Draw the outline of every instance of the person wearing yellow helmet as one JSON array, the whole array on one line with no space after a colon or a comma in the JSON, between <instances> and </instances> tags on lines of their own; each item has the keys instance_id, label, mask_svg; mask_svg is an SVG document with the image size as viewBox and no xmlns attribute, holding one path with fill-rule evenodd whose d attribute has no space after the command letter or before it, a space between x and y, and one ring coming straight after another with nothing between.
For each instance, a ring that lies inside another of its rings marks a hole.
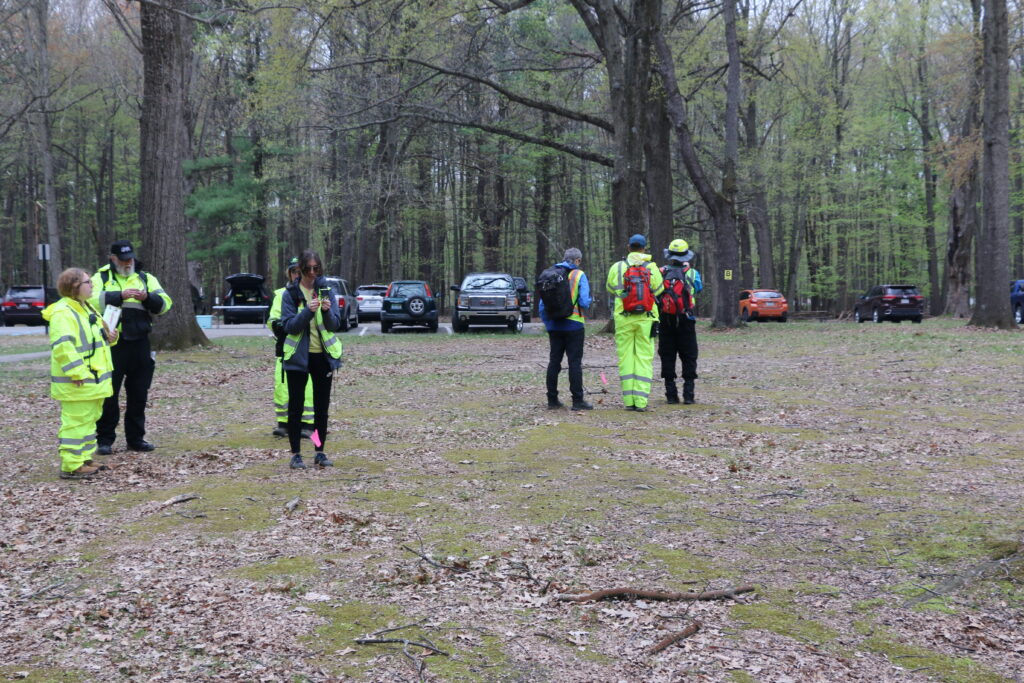
<instances>
[{"instance_id":1,"label":"person wearing yellow helmet","mask_svg":"<svg viewBox=\"0 0 1024 683\"><path fill-rule=\"evenodd\" d=\"M682 362L683 392L683 404L693 404L697 374L698 345L696 336L695 295L703 289L700 273L690 264L696 256L684 239L674 239L664 251L667 263L661 269L665 290L659 297L660 329L658 352L661 363L661 375L665 382L666 401L671 404L679 403L675 365L677 355Z\"/></svg>"}]
</instances>

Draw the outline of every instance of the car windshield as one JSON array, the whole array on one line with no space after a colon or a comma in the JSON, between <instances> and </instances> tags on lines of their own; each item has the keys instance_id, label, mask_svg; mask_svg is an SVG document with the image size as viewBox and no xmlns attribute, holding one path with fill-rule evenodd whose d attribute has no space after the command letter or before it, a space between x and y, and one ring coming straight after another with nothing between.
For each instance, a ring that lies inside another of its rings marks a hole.
<instances>
[{"instance_id":1,"label":"car windshield","mask_svg":"<svg viewBox=\"0 0 1024 683\"><path fill-rule=\"evenodd\" d=\"M765 292L755 292L753 296L759 299L776 299L783 298L782 294L778 292L772 291L767 291Z\"/></svg>"},{"instance_id":2,"label":"car windshield","mask_svg":"<svg viewBox=\"0 0 1024 683\"><path fill-rule=\"evenodd\" d=\"M467 280L462 289L513 289L511 279L507 276L500 276L482 276Z\"/></svg>"},{"instance_id":3,"label":"car windshield","mask_svg":"<svg viewBox=\"0 0 1024 683\"><path fill-rule=\"evenodd\" d=\"M257 304L262 303L262 292L257 288L243 288L233 290L232 295L235 305L248 304Z\"/></svg>"},{"instance_id":4,"label":"car windshield","mask_svg":"<svg viewBox=\"0 0 1024 683\"><path fill-rule=\"evenodd\" d=\"M391 296L396 297L425 296L424 286L419 283L399 283L394 285L393 286Z\"/></svg>"},{"instance_id":5,"label":"car windshield","mask_svg":"<svg viewBox=\"0 0 1024 683\"><path fill-rule=\"evenodd\" d=\"M918 295L918 291L916 287L912 286L899 286L895 287L886 287L886 295L901 296L909 296Z\"/></svg>"},{"instance_id":6,"label":"car windshield","mask_svg":"<svg viewBox=\"0 0 1024 683\"><path fill-rule=\"evenodd\" d=\"M44 296L42 287L18 286L9 288L8 297L30 297L35 299L42 300Z\"/></svg>"}]
</instances>

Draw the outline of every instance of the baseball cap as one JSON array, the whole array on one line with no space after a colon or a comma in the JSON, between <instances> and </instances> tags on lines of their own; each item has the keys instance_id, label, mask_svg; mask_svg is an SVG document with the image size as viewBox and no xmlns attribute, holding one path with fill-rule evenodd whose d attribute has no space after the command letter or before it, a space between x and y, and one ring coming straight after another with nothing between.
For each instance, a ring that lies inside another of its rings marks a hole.
<instances>
[{"instance_id":1,"label":"baseball cap","mask_svg":"<svg viewBox=\"0 0 1024 683\"><path fill-rule=\"evenodd\" d=\"M125 261L130 260L135 258L135 254L131 242L127 240L119 240L112 243L111 248L111 254L115 255L120 260Z\"/></svg>"},{"instance_id":2,"label":"baseball cap","mask_svg":"<svg viewBox=\"0 0 1024 683\"><path fill-rule=\"evenodd\" d=\"M629 246L633 246L646 247L647 243L646 239L643 235L639 234L635 234L630 237L628 242Z\"/></svg>"}]
</instances>

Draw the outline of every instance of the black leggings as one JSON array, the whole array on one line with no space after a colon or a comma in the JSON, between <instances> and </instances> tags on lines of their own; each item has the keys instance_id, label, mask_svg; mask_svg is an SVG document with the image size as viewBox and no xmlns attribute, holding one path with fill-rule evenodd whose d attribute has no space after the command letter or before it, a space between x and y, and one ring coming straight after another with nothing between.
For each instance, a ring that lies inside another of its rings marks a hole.
<instances>
[{"instance_id":1,"label":"black leggings","mask_svg":"<svg viewBox=\"0 0 1024 683\"><path fill-rule=\"evenodd\" d=\"M301 454L301 431L303 427L302 418L307 380L312 379L314 422L321 444L316 450L323 451L327 435L328 412L330 401L332 370L325 353L310 353L308 364L308 372L290 370L286 371L289 398L288 403L288 432L292 454Z\"/></svg>"}]
</instances>

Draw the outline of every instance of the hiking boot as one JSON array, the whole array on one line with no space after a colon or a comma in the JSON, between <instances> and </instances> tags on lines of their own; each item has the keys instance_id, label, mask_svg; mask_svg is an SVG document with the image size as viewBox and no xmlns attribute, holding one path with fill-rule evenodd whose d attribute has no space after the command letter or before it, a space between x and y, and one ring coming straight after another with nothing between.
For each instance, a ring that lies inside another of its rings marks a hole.
<instances>
[{"instance_id":1,"label":"hiking boot","mask_svg":"<svg viewBox=\"0 0 1024 683\"><path fill-rule=\"evenodd\" d=\"M691 380L684 382L683 391L683 403L687 405L694 404L696 399L694 397L695 383Z\"/></svg>"},{"instance_id":2,"label":"hiking boot","mask_svg":"<svg viewBox=\"0 0 1024 683\"><path fill-rule=\"evenodd\" d=\"M669 404L679 404L679 399L678 390L674 380L666 380L665 384L666 402Z\"/></svg>"},{"instance_id":3,"label":"hiking boot","mask_svg":"<svg viewBox=\"0 0 1024 683\"><path fill-rule=\"evenodd\" d=\"M290 463L290 469L307 469L300 454L293 454Z\"/></svg>"},{"instance_id":4,"label":"hiking boot","mask_svg":"<svg viewBox=\"0 0 1024 683\"><path fill-rule=\"evenodd\" d=\"M287 429L279 426L274 428L271 434L276 437L287 437L288 435Z\"/></svg>"},{"instance_id":5,"label":"hiking boot","mask_svg":"<svg viewBox=\"0 0 1024 683\"><path fill-rule=\"evenodd\" d=\"M546 407L550 410L564 408L564 403L557 399L553 400L553 401L549 399Z\"/></svg>"},{"instance_id":6,"label":"hiking boot","mask_svg":"<svg viewBox=\"0 0 1024 683\"><path fill-rule=\"evenodd\" d=\"M112 455L112 446L109 444L100 444L97 446L96 453L98 455Z\"/></svg>"},{"instance_id":7,"label":"hiking boot","mask_svg":"<svg viewBox=\"0 0 1024 683\"><path fill-rule=\"evenodd\" d=\"M332 467L334 464L326 455L324 452L316 452L314 460L314 465L321 468L328 467Z\"/></svg>"},{"instance_id":8,"label":"hiking boot","mask_svg":"<svg viewBox=\"0 0 1024 683\"><path fill-rule=\"evenodd\" d=\"M73 480L90 478L96 475L101 469L99 466L83 465L71 472L63 471L60 472L60 478Z\"/></svg>"},{"instance_id":9,"label":"hiking boot","mask_svg":"<svg viewBox=\"0 0 1024 683\"><path fill-rule=\"evenodd\" d=\"M153 444L144 440L140 440L140 441L128 444L128 449L132 451L141 452L150 452L156 449L156 446Z\"/></svg>"},{"instance_id":10,"label":"hiking boot","mask_svg":"<svg viewBox=\"0 0 1024 683\"><path fill-rule=\"evenodd\" d=\"M647 406L634 406L633 409L638 412L649 412L652 410Z\"/></svg>"},{"instance_id":11,"label":"hiking boot","mask_svg":"<svg viewBox=\"0 0 1024 683\"><path fill-rule=\"evenodd\" d=\"M571 408L572 412L573 411L594 410L594 406L590 403L585 400L581 400L577 401L573 401Z\"/></svg>"}]
</instances>

